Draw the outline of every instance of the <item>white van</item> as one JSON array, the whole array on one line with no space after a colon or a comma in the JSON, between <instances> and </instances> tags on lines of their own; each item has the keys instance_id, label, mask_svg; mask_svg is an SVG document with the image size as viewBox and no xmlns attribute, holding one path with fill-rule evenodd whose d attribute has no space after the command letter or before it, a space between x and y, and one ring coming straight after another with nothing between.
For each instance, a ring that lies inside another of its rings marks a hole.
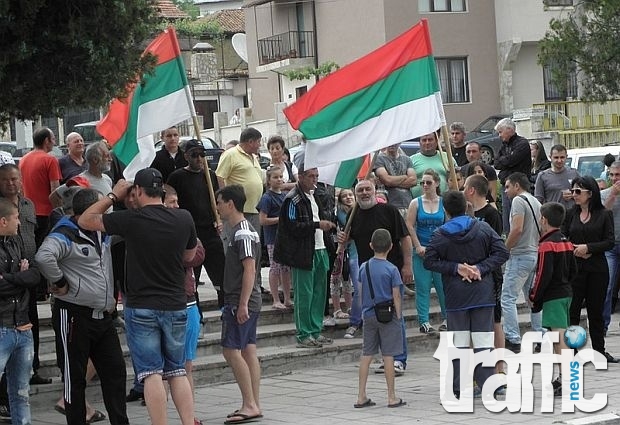
<instances>
[{"instance_id":1,"label":"white van","mask_svg":"<svg viewBox=\"0 0 620 425\"><path fill-rule=\"evenodd\" d=\"M613 154L617 160L620 153L620 145L609 145L607 146L587 148L569 149L567 153L567 157L566 166L577 170L581 176L591 176L597 180L605 169L603 162L604 156L609 153Z\"/></svg>"}]
</instances>

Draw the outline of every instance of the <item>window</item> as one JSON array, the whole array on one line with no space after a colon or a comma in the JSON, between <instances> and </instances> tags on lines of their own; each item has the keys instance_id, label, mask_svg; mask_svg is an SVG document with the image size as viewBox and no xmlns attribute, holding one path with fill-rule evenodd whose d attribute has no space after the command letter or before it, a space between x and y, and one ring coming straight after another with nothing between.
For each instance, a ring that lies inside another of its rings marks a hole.
<instances>
[{"instance_id":1,"label":"window","mask_svg":"<svg viewBox=\"0 0 620 425\"><path fill-rule=\"evenodd\" d=\"M454 58L436 58L436 64L438 72L441 89L442 98L444 103L462 103L470 101L469 88L467 58L460 57Z\"/></svg>"},{"instance_id":2,"label":"window","mask_svg":"<svg viewBox=\"0 0 620 425\"><path fill-rule=\"evenodd\" d=\"M466 12L466 0L418 0L418 8L420 13L429 12Z\"/></svg>"},{"instance_id":3,"label":"window","mask_svg":"<svg viewBox=\"0 0 620 425\"><path fill-rule=\"evenodd\" d=\"M545 6L550 7L560 7L573 6L574 4L573 0L543 0Z\"/></svg>"},{"instance_id":4,"label":"window","mask_svg":"<svg viewBox=\"0 0 620 425\"><path fill-rule=\"evenodd\" d=\"M553 67L546 64L543 68L544 95L545 101L564 101L568 98L577 98L578 95L577 90L577 74L575 68L573 67L568 76L566 83L560 87L558 87L553 83L551 78Z\"/></svg>"}]
</instances>

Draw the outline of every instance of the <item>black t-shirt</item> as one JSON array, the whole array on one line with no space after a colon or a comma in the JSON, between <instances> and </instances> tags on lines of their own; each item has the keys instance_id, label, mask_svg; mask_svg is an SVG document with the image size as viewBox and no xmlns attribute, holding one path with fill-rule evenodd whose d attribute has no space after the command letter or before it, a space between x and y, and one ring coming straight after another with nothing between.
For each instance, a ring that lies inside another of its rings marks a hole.
<instances>
[{"instance_id":1,"label":"black t-shirt","mask_svg":"<svg viewBox=\"0 0 620 425\"><path fill-rule=\"evenodd\" d=\"M183 254L185 250L194 248L197 243L196 233L191 215L186 210L166 208L162 205L152 205L136 210L125 210L103 215L103 222L107 233L122 236L126 242L126 303L128 307L170 311L185 309L187 298L184 287L185 271L183 264Z\"/></svg>"},{"instance_id":2,"label":"black t-shirt","mask_svg":"<svg viewBox=\"0 0 620 425\"><path fill-rule=\"evenodd\" d=\"M197 228L209 228L214 229L213 224L215 220L213 216L213 210L204 171L195 172L182 168L174 171L169 177L167 183L177 191L179 207L189 211L193 218ZM213 170L209 170L214 192L219 189L217 177Z\"/></svg>"},{"instance_id":3,"label":"black t-shirt","mask_svg":"<svg viewBox=\"0 0 620 425\"><path fill-rule=\"evenodd\" d=\"M478 220L483 221L490 225L497 234L501 236L503 230L503 226L501 217L497 209L492 206L488 204L486 206L474 212L474 215Z\"/></svg>"},{"instance_id":4,"label":"black t-shirt","mask_svg":"<svg viewBox=\"0 0 620 425\"><path fill-rule=\"evenodd\" d=\"M359 208L357 209L351 225L350 236L355 242L358 254L358 261L360 265L374 256L374 253L369 245L373 233L376 229L383 228L389 231L392 237L393 246L386 259L400 269L403 267L403 255L400 243L401 238L409 235L406 225L397 208L387 204L377 204L373 207L366 210Z\"/></svg>"}]
</instances>

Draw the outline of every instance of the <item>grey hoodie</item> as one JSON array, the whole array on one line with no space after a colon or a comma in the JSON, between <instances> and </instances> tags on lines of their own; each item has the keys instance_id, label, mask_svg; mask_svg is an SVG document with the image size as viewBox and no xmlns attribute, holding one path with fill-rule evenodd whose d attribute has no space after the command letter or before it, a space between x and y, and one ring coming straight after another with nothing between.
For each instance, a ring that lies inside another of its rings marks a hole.
<instances>
[{"instance_id":1,"label":"grey hoodie","mask_svg":"<svg viewBox=\"0 0 620 425\"><path fill-rule=\"evenodd\" d=\"M68 217L63 217L54 227L44 241L35 256L35 260L43 276L47 278L49 282L62 286L65 281L69 287L68 293L57 298L69 303L92 308L94 319L102 319L105 311L112 312L116 302L113 296L114 288L110 244L110 237L100 232L95 233L99 241L94 240L86 234Z\"/></svg>"}]
</instances>

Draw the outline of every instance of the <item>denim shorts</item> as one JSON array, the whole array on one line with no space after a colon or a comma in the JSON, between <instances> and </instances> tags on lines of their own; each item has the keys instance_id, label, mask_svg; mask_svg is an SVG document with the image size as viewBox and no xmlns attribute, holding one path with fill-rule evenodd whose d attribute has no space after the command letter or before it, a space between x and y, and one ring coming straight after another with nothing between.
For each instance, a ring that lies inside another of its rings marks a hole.
<instances>
[{"instance_id":1,"label":"denim shorts","mask_svg":"<svg viewBox=\"0 0 620 425\"><path fill-rule=\"evenodd\" d=\"M236 316L236 306L230 305L225 305L222 310L222 324L221 343L222 347L226 348L242 350L249 344L256 344L256 331L259 312L249 312L249 319L243 324L238 324Z\"/></svg>"},{"instance_id":2,"label":"denim shorts","mask_svg":"<svg viewBox=\"0 0 620 425\"><path fill-rule=\"evenodd\" d=\"M175 311L167 311L125 307L124 313L127 335L127 340L138 381L143 382L146 377L155 374L160 374L164 378L186 375L184 366L185 360L185 342L187 313L186 309Z\"/></svg>"},{"instance_id":3,"label":"denim shorts","mask_svg":"<svg viewBox=\"0 0 620 425\"><path fill-rule=\"evenodd\" d=\"M186 328L185 351L185 361L191 361L195 359L198 340L200 332L201 323L200 322L200 315L197 304L192 305L187 307L187 323Z\"/></svg>"}]
</instances>

